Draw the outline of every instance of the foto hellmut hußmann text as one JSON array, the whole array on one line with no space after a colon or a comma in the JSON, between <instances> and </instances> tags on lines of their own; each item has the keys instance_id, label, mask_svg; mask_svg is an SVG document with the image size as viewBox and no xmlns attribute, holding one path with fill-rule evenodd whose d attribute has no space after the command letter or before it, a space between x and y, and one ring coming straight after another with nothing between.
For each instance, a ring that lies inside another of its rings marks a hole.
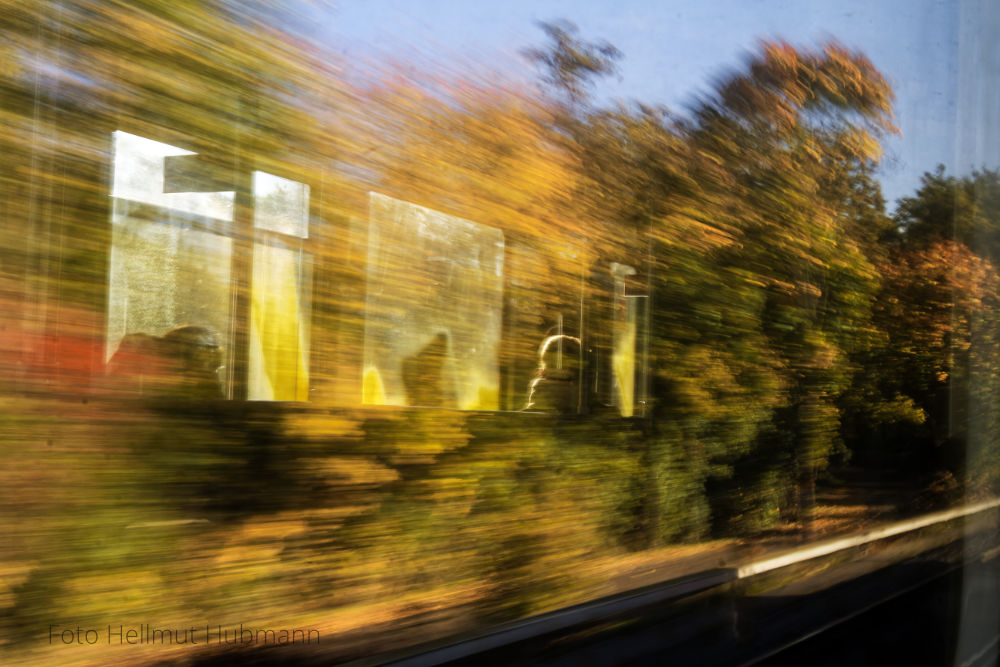
<instances>
[{"instance_id":1,"label":"foto hellmut hu\u00dfmann text","mask_svg":"<svg viewBox=\"0 0 1000 667\"><path fill-rule=\"evenodd\" d=\"M239 646L266 645L309 644L320 642L320 632L314 628L274 629L256 628L242 625L234 626L211 625L167 628L154 627L150 624L141 624L137 626L114 625L98 628L69 627L49 625L49 645L92 645L101 644L146 645L223 644Z\"/></svg>"}]
</instances>

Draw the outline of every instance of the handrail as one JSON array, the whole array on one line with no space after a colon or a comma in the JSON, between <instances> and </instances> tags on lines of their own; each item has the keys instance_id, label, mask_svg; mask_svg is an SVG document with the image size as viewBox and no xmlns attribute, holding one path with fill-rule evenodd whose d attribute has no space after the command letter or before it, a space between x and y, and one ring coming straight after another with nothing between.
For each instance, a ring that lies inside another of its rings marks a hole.
<instances>
[{"instance_id":1,"label":"handrail","mask_svg":"<svg viewBox=\"0 0 1000 667\"><path fill-rule=\"evenodd\" d=\"M934 513L919 518L904 521L867 531L858 535L835 539L808 547L796 549L781 555L762 559L737 568L736 579L742 579L776 569L897 535L923 528L928 526L977 513L1000 506L1000 499L993 499L975 504Z\"/></svg>"}]
</instances>

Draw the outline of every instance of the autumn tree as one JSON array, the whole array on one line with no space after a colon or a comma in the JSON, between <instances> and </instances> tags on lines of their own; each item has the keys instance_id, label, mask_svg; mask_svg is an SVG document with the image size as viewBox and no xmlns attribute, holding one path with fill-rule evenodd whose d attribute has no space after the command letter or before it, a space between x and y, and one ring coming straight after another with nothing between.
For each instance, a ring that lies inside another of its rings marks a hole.
<instances>
[{"instance_id":1,"label":"autumn tree","mask_svg":"<svg viewBox=\"0 0 1000 667\"><path fill-rule=\"evenodd\" d=\"M987 258L995 264L1000 258L1000 171L978 170L963 178L946 174L943 165L923 175L920 187L914 195L901 199L893 218L898 228L898 242L909 247L928 247L940 241L952 239L965 245L979 256Z\"/></svg>"},{"instance_id":2,"label":"autumn tree","mask_svg":"<svg viewBox=\"0 0 1000 667\"><path fill-rule=\"evenodd\" d=\"M881 270L884 277L873 320L876 344L858 353L859 373L845 404L848 415L845 433L853 440L861 461L926 476L947 474L957 483L969 482L974 489L983 489L996 479L995 443L998 416L996 409L998 288L994 236L998 217L996 174L985 170L962 178L946 175L942 167L924 175L918 192L901 200L894 219L897 228L886 235Z\"/></svg>"},{"instance_id":3,"label":"autumn tree","mask_svg":"<svg viewBox=\"0 0 1000 667\"><path fill-rule=\"evenodd\" d=\"M727 77L696 111L691 137L701 153L711 155L719 166L706 185L714 214L736 229L736 243L724 251L726 264L744 269L744 279L757 285L763 304L757 315L769 348L778 358L784 387L783 406L776 411L772 435L764 438L762 452L794 478L796 487L810 494L816 477L838 450L839 413L835 401L850 381L848 354L866 323L878 281L877 271L865 251L872 243L857 232L869 221L880 217L880 200L867 174L880 155L879 137L895 130L891 120L893 94L887 82L864 55L832 43L818 50L801 50L784 43L765 43L743 70ZM793 505L809 507L808 496Z\"/></svg>"},{"instance_id":4,"label":"autumn tree","mask_svg":"<svg viewBox=\"0 0 1000 667\"><path fill-rule=\"evenodd\" d=\"M743 466L727 491L774 507L788 504L774 473L790 478L792 490L812 491L816 476L840 449L837 399L851 381L849 354L868 339L870 309L880 280L873 260L878 256L880 235L890 227L872 171L879 157L879 138L894 129L891 120L892 91L866 57L834 44L812 52L773 42L722 82L688 119L643 106L591 113L580 136L596 207L603 206L622 232L636 228L649 230L656 283L653 334L657 344L659 425L688 451L687 459L707 461L705 469L732 475L733 466ZM791 509L811 504L794 493Z\"/></svg>"},{"instance_id":5,"label":"autumn tree","mask_svg":"<svg viewBox=\"0 0 1000 667\"><path fill-rule=\"evenodd\" d=\"M792 490L812 491L816 476L842 447L839 438L840 413L835 402L851 382L850 353L870 342L869 314L880 281L875 262L882 252L879 240L891 228L873 171L880 155L879 138L892 131L892 90L865 56L833 43L816 50L797 49L786 43L764 43L739 71L730 72L687 118L640 103L600 109L581 95L587 79L613 71L608 53L563 31L549 30L551 52L538 59L558 93L571 80L574 104L561 129L581 158L584 173L578 197L592 217L608 220L616 236L646 240L653 302L651 359L657 422L674 460L700 461L695 487L749 462L726 490L772 507L789 505L776 475L790 478ZM810 504L793 492L792 509Z\"/></svg>"}]
</instances>

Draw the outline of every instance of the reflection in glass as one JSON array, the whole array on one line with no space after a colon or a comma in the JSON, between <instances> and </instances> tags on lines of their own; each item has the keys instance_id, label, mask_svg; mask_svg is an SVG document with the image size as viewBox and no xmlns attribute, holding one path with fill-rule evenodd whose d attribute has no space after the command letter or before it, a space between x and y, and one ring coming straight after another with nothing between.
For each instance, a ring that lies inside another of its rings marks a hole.
<instances>
[{"instance_id":1,"label":"reflection in glass","mask_svg":"<svg viewBox=\"0 0 1000 667\"><path fill-rule=\"evenodd\" d=\"M499 393L498 347L501 334L504 238L500 230L374 193L370 197L370 214L363 401L372 404L439 406L466 409L497 409Z\"/></svg>"}]
</instances>

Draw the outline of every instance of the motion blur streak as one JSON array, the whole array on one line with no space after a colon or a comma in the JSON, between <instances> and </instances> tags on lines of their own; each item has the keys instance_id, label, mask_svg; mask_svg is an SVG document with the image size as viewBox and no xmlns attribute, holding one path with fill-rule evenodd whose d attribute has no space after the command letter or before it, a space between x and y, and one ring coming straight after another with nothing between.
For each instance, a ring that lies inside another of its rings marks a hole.
<instances>
[{"instance_id":1,"label":"motion blur streak","mask_svg":"<svg viewBox=\"0 0 1000 667\"><path fill-rule=\"evenodd\" d=\"M315 16L305 4L192 0L0 0L0 155L0 341L2 470L0 477L0 641L10 660L41 664L138 664L211 653L228 645L303 644L337 658L511 619L617 591L625 572L677 556L705 553L704 568L735 541L764 534L818 537L862 516L828 511L839 490L827 470L853 456L855 477L918 480L893 498L924 509L991 492L1000 476L998 244L1000 180L993 170L958 179L937 171L889 217L874 175L882 138L893 132L892 90L865 56L834 42L814 47L765 42L684 116L637 103L604 109L587 97L593 79L613 73L618 50L580 38L569 23L546 24L544 45L526 52L541 74L536 87L469 65L352 68L303 28ZM368 633L406 618L422 618L423 630L351 645L331 638Z\"/></svg>"}]
</instances>

